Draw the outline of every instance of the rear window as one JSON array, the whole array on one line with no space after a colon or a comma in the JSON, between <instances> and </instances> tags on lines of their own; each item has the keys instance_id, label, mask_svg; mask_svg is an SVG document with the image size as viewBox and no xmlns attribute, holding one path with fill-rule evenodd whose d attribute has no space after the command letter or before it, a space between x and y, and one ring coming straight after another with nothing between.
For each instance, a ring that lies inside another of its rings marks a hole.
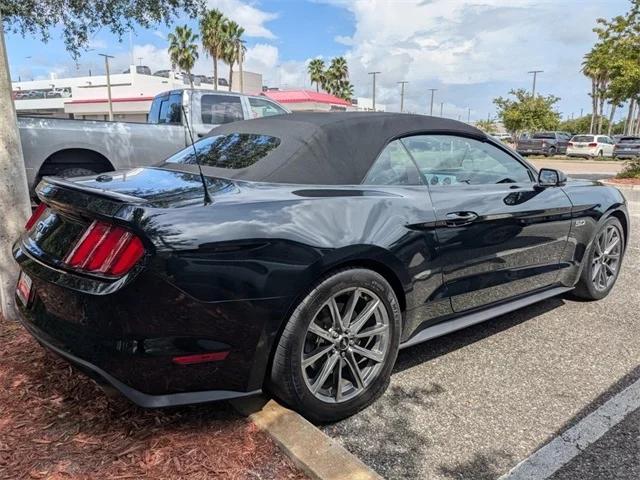
<instances>
[{"instance_id":1,"label":"rear window","mask_svg":"<svg viewBox=\"0 0 640 480\"><path fill-rule=\"evenodd\" d=\"M242 106L240 97L229 95L203 95L201 101L201 119L203 124L207 124L216 125L229 123L244 119Z\"/></svg>"},{"instance_id":2,"label":"rear window","mask_svg":"<svg viewBox=\"0 0 640 480\"><path fill-rule=\"evenodd\" d=\"M181 124L182 102L182 92L174 92L176 93L167 94L155 97L148 116L148 123L157 124Z\"/></svg>"},{"instance_id":3,"label":"rear window","mask_svg":"<svg viewBox=\"0 0 640 480\"><path fill-rule=\"evenodd\" d=\"M535 139L555 139L556 137L554 133L552 131L551 133L547 132L542 132L540 133L536 133L532 135L532 138Z\"/></svg>"},{"instance_id":4,"label":"rear window","mask_svg":"<svg viewBox=\"0 0 640 480\"><path fill-rule=\"evenodd\" d=\"M640 137L624 137L619 140L619 143L640 143Z\"/></svg>"},{"instance_id":5,"label":"rear window","mask_svg":"<svg viewBox=\"0 0 640 480\"><path fill-rule=\"evenodd\" d=\"M574 142L592 142L594 141L594 137L590 135L577 135L572 138L573 143Z\"/></svg>"},{"instance_id":6,"label":"rear window","mask_svg":"<svg viewBox=\"0 0 640 480\"><path fill-rule=\"evenodd\" d=\"M280 138L265 135L241 133L214 136L205 138L195 143L199 163L204 166L233 169L239 169L248 167L259 161L280 144ZM189 146L167 159L165 163L192 164L197 165L193 147Z\"/></svg>"}]
</instances>

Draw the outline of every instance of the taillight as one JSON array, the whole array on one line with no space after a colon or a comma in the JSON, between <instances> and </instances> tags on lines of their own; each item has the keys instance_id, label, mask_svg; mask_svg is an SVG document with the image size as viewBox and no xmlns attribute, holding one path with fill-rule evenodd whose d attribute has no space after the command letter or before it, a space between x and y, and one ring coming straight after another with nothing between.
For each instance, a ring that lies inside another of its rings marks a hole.
<instances>
[{"instance_id":1,"label":"taillight","mask_svg":"<svg viewBox=\"0 0 640 480\"><path fill-rule=\"evenodd\" d=\"M25 225L25 230L29 231L35 224L42 215L47 208L47 207L44 203L40 203L33 212L31 216L28 220Z\"/></svg>"},{"instance_id":2,"label":"taillight","mask_svg":"<svg viewBox=\"0 0 640 480\"><path fill-rule=\"evenodd\" d=\"M568 146L571 147L575 146L574 145L573 142L568 142Z\"/></svg>"},{"instance_id":3,"label":"taillight","mask_svg":"<svg viewBox=\"0 0 640 480\"><path fill-rule=\"evenodd\" d=\"M588 147L597 147L598 144L593 142L591 143L590 144L589 142Z\"/></svg>"},{"instance_id":4,"label":"taillight","mask_svg":"<svg viewBox=\"0 0 640 480\"><path fill-rule=\"evenodd\" d=\"M144 248L140 239L128 230L104 222L94 221L88 228L64 260L67 265L75 269L91 273L98 273L113 276L120 276L128 272L140 259L144 253Z\"/></svg>"}]
</instances>

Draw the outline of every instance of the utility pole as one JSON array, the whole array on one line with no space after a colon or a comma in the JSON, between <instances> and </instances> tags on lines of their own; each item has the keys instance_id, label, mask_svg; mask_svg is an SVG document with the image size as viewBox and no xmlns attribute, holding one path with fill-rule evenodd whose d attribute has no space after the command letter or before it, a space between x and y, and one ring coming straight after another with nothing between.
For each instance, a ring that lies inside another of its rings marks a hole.
<instances>
[{"instance_id":1,"label":"utility pole","mask_svg":"<svg viewBox=\"0 0 640 480\"><path fill-rule=\"evenodd\" d=\"M437 89L431 88L432 89L428 89L431 93L430 107L430 111L429 115L432 116L433 114L433 108L434 96L434 92L438 90Z\"/></svg>"},{"instance_id":2,"label":"utility pole","mask_svg":"<svg viewBox=\"0 0 640 480\"><path fill-rule=\"evenodd\" d=\"M468 107L468 112L467 123L470 123L470 119L471 109L472 108Z\"/></svg>"},{"instance_id":3,"label":"utility pole","mask_svg":"<svg viewBox=\"0 0 640 480\"><path fill-rule=\"evenodd\" d=\"M113 121L113 111L111 91L110 75L109 64L109 59L115 57L105 54L99 54L99 56L103 56L105 59L105 65L107 84L108 106L109 117L109 121Z\"/></svg>"},{"instance_id":4,"label":"utility pole","mask_svg":"<svg viewBox=\"0 0 640 480\"><path fill-rule=\"evenodd\" d=\"M376 75L380 74L382 72L378 71L373 71L375 72L368 72L369 75L372 75L373 86L372 91L372 107L373 111L376 111L376 104L375 100L376 90Z\"/></svg>"},{"instance_id":5,"label":"utility pole","mask_svg":"<svg viewBox=\"0 0 640 480\"><path fill-rule=\"evenodd\" d=\"M584 116L583 115L583 108L581 108L580 113L580 117Z\"/></svg>"},{"instance_id":6,"label":"utility pole","mask_svg":"<svg viewBox=\"0 0 640 480\"><path fill-rule=\"evenodd\" d=\"M535 96L536 84L537 74L539 73L543 73L543 70L535 70L527 72L529 74L533 74L533 81L532 94L532 98L536 97Z\"/></svg>"},{"instance_id":7,"label":"utility pole","mask_svg":"<svg viewBox=\"0 0 640 480\"><path fill-rule=\"evenodd\" d=\"M142 64L143 57L137 57L137 58L139 62L140 67Z\"/></svg>"},{"instance_id":8,"label":"utility pole","mask_svg":"<svg viewBox=\"0 0 640 480\"><path fill-rule=\"evenodd\" d=\"M440 105L440 117L443 117L443 106L444 102L441 102Z\"/></svg>"},{"instance_id":9,"label":"utility pole","mask_svg":"<svg viewBox=\"0 0 640 480\"><path fill-rule=\"evenodd\" d=\"M400 107L400 111L401 113L403 112L404 102L404 94L405 84L410 83L407 81L399 81L401 82L396 82L401 85Z\"/></svg>"},{"instance_id":10,"label":"utility pole","mask_svg":"<svg viewBox=\"0 0 640 480\"><path fill-rule=\"evenodd\" d=\"M3 31L0 27L0 210L2 217L0 224L0 313L8 320L17 320L14 298L19 269L12 256L12 246L24 229L25 223L30 214L30 204L26 174L12 93L12 89ZM3 25L3 18L0 12L0 25Z\"/></svg>"}]
</instances>

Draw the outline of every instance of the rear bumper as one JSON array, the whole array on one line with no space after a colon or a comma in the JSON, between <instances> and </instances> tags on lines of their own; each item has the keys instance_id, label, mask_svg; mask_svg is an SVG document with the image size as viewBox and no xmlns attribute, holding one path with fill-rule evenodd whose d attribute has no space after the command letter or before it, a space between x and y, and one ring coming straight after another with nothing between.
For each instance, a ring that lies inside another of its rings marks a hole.
<instances>
[{"instance_id":1,"label":"rear bumper","mask_svg":"<svg viewBox=\"0 0 640 480\"><path fill-rule=\"evenodd\" d=\"M21 312L18 317L27 331L45 348L58 355L103 386L105 383L115 389L132 402L144 408L158 408L226 400L257 395L261 393L261 389L247 392L224 390L216 390L185 392L153 395L142 392L122 382L99 367L68 352L56 346L45 338L48 336L29 323Z\"/></svg>"},{"instance_id":2,"label":"rear bumper","mask_svg":"<svg viewBox=\"0 0 640 480\"><path fill-rule=\"evenodd\" d=\"M549 154L549 148L547 147L532 147L530 148L526 147L524 148L517 148L517 153L524 156L529 155L545 155Z\"/></svg>"},{"instance_id":3,"label":"rear bumper","mask_svg":"<svg viewBox=\"0 0 640 480\"><path fill-rule=\"evenodd\" d=\"M190 296L151 268L142 272L133 280L117 289L89 291L74 274L54 270L24 253L20 245L15 246L14 255L23 270L34 281L28 307L17 304L22 324L42 344L99 381L108 383L133 402L145 407L156 407L213 401L254 395L261 390L269 362L271 349L289 300L283 297L206 302ZM228 351L225 358L204 363L182 364L174 358Z\"/></svg>"},{"instance_id":4,"label":"rear bumper","mask_svg":"<svg viewBox=\"0 0 640 480\"><path fill-rule=\"evenodd\" d=\"M614 158L627 159L640 158L640 152L636 151L616 151L612 154Z\"/></svg>"}]
</instances>

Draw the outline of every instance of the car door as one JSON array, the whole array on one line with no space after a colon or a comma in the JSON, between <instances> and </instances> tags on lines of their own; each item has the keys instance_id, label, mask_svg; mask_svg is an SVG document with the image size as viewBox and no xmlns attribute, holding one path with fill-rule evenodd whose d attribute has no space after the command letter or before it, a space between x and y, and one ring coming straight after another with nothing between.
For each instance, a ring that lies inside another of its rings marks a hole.
<instances>
[{"instance_id":1,"label":"car door","mask_svg":"<svg viewBox=\"0 0 640 480\"><path fill-rule=\"evenodd\" d=\"M200 102L197 101L198 95L194 93L192 102L194 110L194 118L193 120L195 133L199 138L203 137L212 129L219 125L239 121L245 119L244 109L240 95L226 94L202 93L200 97Z\"/></svg>"},{"instance_id":2,"label":"car door","mask_svg":"<svg viewBox=\"0 0 640 480\"><path fill-rule=\"evenodd\" d=\"M566 153L569 141L569 137L566 134L562 133L556 133L556 139L557 153L561 154L560 153L564 154Z\"/></svg>"},{"instance_id":3,"label":"car door","mask_svg":"<svg viewBox=\"0 0 640 480\"><path fill-rule=\"evenodd\" d=\"M429 184L429 192L435 213L438 250L436 265L441 266L445 288L455 312L461 312L508 299L553 284L563 266L561 256L567 242L571 221L571 201L560 187L539 188L535 180L535 171L506 150L489 141L452 135L420 135L402 139Z\"/></svg>"},{"instance_id":4,"label":"car door","mask_svg":"<svg viewBox=\"0 0 640 480\"><path fill-rule=\"evenodd\" d=\"M412 158L398 139L389 143L380 154L370 169L362 183L368 186L383 186L385 191L391 195L385 202L391 201L395 203L393 217L381 217L384 227L377 230L387 239L385 244L404 267L411 282L411 287L406 297L405 319L402 336L402 340L406 340L420 326L437 320L452 313L451 304L443 289L442 267L437 262L437 242L436 233L433 227L436 223L435 214L429 199L428 189ZM402 229L397 229L398 221L403 225ZM372 223L371 229L376 230Z\"/></svg>"},{"instance_id":5,"label":"car door","mask_svg":"<svg viewBox=\"0 0 640 480\"><path fill-rule=\"evenodd\" d=\"M613 154L614 141L609 137L607 136L601 136L599 141L602 143L603 151L603 156L612 156Z\"/></svg>"}]
</instances>

